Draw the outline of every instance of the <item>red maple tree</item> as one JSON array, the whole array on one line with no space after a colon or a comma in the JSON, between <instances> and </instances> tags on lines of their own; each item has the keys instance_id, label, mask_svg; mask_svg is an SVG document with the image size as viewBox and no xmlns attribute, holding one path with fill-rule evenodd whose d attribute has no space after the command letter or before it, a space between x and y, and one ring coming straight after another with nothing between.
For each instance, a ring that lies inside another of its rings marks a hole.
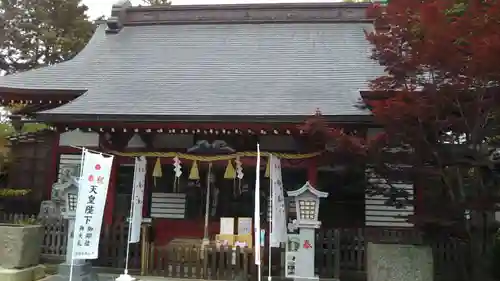
<instances>
[{"instance_id":1,"label":"red maple tree","mask_svg":"<svg viewBox=\"0 0 500 281\"><path fill-rule=\"evenodd\" d=\"M498 138L500 110L500 1L490 0L471 0L467 1L447 0L391 0L386 6L374 5L367 12L374 20L375 32L365 34L372 47L372 58L385 68L385 74L370 82L371 91L362 94L364 106L371 110L375 125L383 129L383 133L369 137L354 137L332 127L318 114L306 122L303 129L343 153L348 152L354 159L360 159L370 167L374 173L386 180L385 189L375 191L394 194L399 192L390 184L401 181L411 181L415 183L417 196L422 202L417 202L415 222L426 230L433 225L442 230L444 226L458 230L470 242L473 261L481 260L489 248L489 242L496 230L491 218L499 201L500 185L497 154L493 148ZM469 271L471 279L478 278L481 266L472 266Z\"/></svg>"}]
</instances>

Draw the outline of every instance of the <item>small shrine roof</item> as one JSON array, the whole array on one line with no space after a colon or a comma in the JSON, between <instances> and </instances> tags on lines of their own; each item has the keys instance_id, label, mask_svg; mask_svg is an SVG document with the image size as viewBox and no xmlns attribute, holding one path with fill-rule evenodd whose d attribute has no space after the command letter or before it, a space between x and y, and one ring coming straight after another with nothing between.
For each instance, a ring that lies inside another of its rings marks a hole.
<instances>
[{"instance_id":1,"label":"small shrine roof","mask_svg":"<svg viewBox=\"0 0 500 281\"><path fill-rule=\"evenodd\" d=\"M287 191L287 195L291 197L296 197L306 192L310 192L311 193L319 198L324 198L328 197L328 193L327 192L323 192L318 190L311 185L309 181L307 181L302 187L296 190L291 191Z\"/></svg>"},{"instance_id":2,"label":"small shrine roof","mask_svg":"<svg viewBox=\"0 0 500 281\"><path fill-rule=\"evenodd\" d=\"M97 116L186 116L191 118L199 116L311 116L318 108L325 116L366 116L370 112L355 107L360 98L360 91L368 89L368 81L382 74L384 69L369 58L371 48L363 33L373 25L363 17L366 5L323 3L312 5L305 4L182 6L173 6L169 8L129 7L119 12L120 28L109 33L109 22L100 24L86 48L72 60L55 65L0 78L0 88L86 91L81 96L66 104L40 113L46 116L61 116L78 115L91 120Z\"/></svg>"}]
</instances>

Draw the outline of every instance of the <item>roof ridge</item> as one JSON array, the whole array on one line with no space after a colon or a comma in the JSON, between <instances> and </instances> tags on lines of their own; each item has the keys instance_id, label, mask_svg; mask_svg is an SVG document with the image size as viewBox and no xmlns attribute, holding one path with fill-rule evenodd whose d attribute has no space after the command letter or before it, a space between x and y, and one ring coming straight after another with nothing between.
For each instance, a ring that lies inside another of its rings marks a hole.
<instances>
[{"instance_id":1,"label":"roof ridge","mask_svg":"<svg viewBox=\"0 0 500 281\"><path fill-rule=\"evenodd\" d=\"M144 11L161 10L221 10L244 9L273 9L280 8L278 9L315 8L367 8L373 3L369 2L287 2L280 3L249 3L227 4L206 4L184 5L164 5L146 6L138 5L129 7L128 10L138 11L140 10Z\"/></svg>"},{"instance_id":2,"label":"roof ridge","mask_svg":"<svg viewBox=\"0 0 500 281\"><path fill-rule=\"evenodd\" d=\"M160 6L131 6L129 1L121 1L120 4L113 5L113 15L108 22L108 29L118 33L122 26L134 25L173 24L223 24L246 23L273 23L322 22L362 22L371 21L366 16L366 10L371 3L341 3L337 2L325 3L283 3L251 4L230 4L208 5L182 5Z\"/></svg>"}]
</instances>

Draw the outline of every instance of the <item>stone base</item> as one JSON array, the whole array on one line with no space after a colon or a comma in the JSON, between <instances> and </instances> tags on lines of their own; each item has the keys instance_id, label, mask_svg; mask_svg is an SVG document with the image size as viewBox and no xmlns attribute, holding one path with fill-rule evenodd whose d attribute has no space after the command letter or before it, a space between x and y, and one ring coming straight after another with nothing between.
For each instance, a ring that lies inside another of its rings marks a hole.
<instances>
[{"instance_id":1,"label":"stone base","mask_svg":"<svg viewBox=\"0 0 500 281\"><path fill-rule=\"evenodd\" d=\"M313 277L307 278L309 277L298 277L290 278L278 276L271 276L271 281L340 281L340 279L332 278L325 278ZM268 276L263 276L262 279L262 281L269 281L269 280Z\"/></svg>"},{"instance_id":2,"label":"stone base","mask_svg":"<svg viewBox=\"0 0 500 281\"><path fill-rule=\"evenodd\" d=\"M40 265L36 266L23 269L6 269L0 268L0 281L33 281L41 279L45 276L44 267Z\"/></svg>"},{"instance_id":3,"label":"stone base","mask_svg":"<svg viewBox=\"0 0 500 281\"><path fill-rule=\"evenodd\" d=\"M294 279L292 280L297 281L319 281L319 278L317 277L309 277L311 278L303 277L294 277Z\"/></svg>"},{"instance_id":4,"label":"stone base","mask_svg":"<svg viewBox=\"0 0 500 281\"><path fill-rule=\"evenodd\" d=\"M123 274L121 275L117 278L114 280L119 281L137 281L137 279L127 274Z\"/></svg>"},{"instance_id":5,"label":"stone base","mask_svg":"<svg viewBox=\"0 0 500 281\"><path fill-rule=\"evenodd\" d=\"M422 246L395 244L380 244L368 243L367 252L367 281L433 281L434 276L433 269L433 260L432 249L426 246Z\"/></svg>"},{"instance_id":6,"label":"stone base","mask_svg":"<svg viewBox=\"0 0 500 281\"><path fill-rule=\"evenodd\" d=\"M79 265L73 265L73 269L71 281L100 281L97 275L93 269L91 263L86 263ZM58 266L58 274L50 277L43 281L68 281L70 275L71 265L63 263Z\"/></svg>"}]
</instances>

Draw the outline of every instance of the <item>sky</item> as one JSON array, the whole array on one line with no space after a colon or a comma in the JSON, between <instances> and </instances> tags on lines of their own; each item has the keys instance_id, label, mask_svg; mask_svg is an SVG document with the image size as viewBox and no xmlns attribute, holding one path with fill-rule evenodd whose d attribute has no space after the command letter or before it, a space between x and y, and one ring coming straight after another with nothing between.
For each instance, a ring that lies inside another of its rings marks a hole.
<instances>
[{"instance_id":1,"label":"sky","mask_svg":"<svg viewBox=\"0 0 500 281\"><path fill-rule=\"evenodd\" d=\"M311 2L338 2L338 0L274 0L172 0L172 4L177 5L205 4L231 4L254 3L276 3ZM103 15L109 16L113 4L118 2L118 0L83 0L82 2L89 7L88 14L91 20L99 17ZM143 2L140 0L131 0L134 5L138 5Z\"/></svg>"}]
</instances>

